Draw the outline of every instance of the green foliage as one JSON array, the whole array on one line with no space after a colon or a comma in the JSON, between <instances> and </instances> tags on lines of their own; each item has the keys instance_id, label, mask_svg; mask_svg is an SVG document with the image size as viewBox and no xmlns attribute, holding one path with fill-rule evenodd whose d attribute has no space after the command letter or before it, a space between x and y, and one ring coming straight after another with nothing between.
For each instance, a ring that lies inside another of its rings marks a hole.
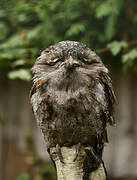
<instances>
[{"instance_id":1,"label":"green foliage","mask_svg":"<svg viewBox=\"0 0 137 180\"><path fill-rule=\"evenodd\" d=\"M53 164L49 164L44 166L40 169L40 173L41 175L50 174L54 174L55 175L56 174L55 167L54 168Z\"/></svg>"},{"instance_id":2,"label":"green foliage","mask_svg":"<svg viewBox=\"0 0 137 180\"><path fill-rule=\"evenodd\" d=\"M12 79L17 79L18 78L22 80L30 81L31 79L31 75L29 70L27 69L17 69L19 70L14 70L9 72L8 75L9 78Z\"/></svg>"},{"instance_id":3,"label":"green foliage","mask_svg":"<svg viewBox=\"0 0 137 180\"><path fill-rule=\"evenodd\" d=\"M4 121L2 117L0 117L0 124L4 124Z\"/></svg>"},{"instance_id":4,"label":"green foliage","mask_svg":"<svg viewBox=\"0 0 137 180\"><path fill-rule=\"evenodd\" d=\"M137 59L137 48L135 48L126 53L122 56L122 62L128 66L132 66L136 63ZM135 71L137 71L136 66L135 69L134 67Z\"/></svg>"},{"instance_id":5,"label":"green foliage","mask_svg":"<svg viewBox=\"0 0 137 180\"><path fill-rule=\"evenodd\" d=\"M12 67L14 67L21 66L26 64L25 60L21 59L19 60L17 60L12 63Z\"/></svg>"},{"instance_id":6,"label":"green foliage","mask_svg":"<svg viewBox=\"0 0 137 180\"><path fill-rule=\"evenodd\" d=\"M105 17L108 16L112 16L110 15L115 14L117 17L120 13L121 9L123 6L125 2L124 0L118 1L120 0L106 0L101 2L100 2L97 7L96 10L96 17L99 18Z\"/></svg>"},{"instance_id":7,"label":"green foliage","mask_svg":"<svg viewBox=\"0 0 137 180\"><path fill-rule=\"evenodd\" d=\"M9 31L8 33L9 30L5 23L3 22L1 23L0 24L0 31L2 35L1 37L0 35L0 42L1 42L7 38Z\"/></svg>"},{"instance_id":8,"label":"green foliage","mask_svg":"<svg viewBox=\"0 0 137 180\"><path fill-rule=\"evenodd\" d=\"M124 41L119 41L121 42L115 41L112 42L107 45L108 48L110 48L110 50L115 57L122 49L123 48L127 48L128 46L128 44Z\"/></svg>"},{"instance_id":9,"label":"green foliage","mask_svg":"<svg viewBox=\"0 0 137 180\"><path fill-rule=\"evenodd\" d=\"M32 79L28 70L32 65L35 59L45 47L62 40L75 40L83 42L93 49L98 49L106 47L112 52L112 56L119 56L119 60L123 61L123 64L132 66L136 65L135 61L136 57L135 53L136 51L136 44L131 46L126 42L136 41L137 37L136 29L137 29L137 0L128 1L130 0L92 0L94 1L86 0L87 1L79 0L70 0L64 1L52 0L52 2L49 0L44 1L42 0L37 1L33 0L28 1L24 0L17 1L13 0L7 1L2 0L0 8L0 30L1 34L0 39L0 69L8 69L9 73L9 78L19 78L24 80L28 80ZM123 51L124 47L128 50Z\"/></svg>"},{"instance_id":10,"label":"green foliage","mask_svg":"<svg viewBox=\"0 0 137 180\"><path fill-rule=\"evenodd\" d=\"M117 19L120 13L122 8L124 5L124 0L119 1L117 0L108 0L101 2L96 9L96 12L95 13L97 18L100 19L104 17L106 17L106 20L103 22L105 23L104 30L105 39L107 40L111 40L114 36L116 32L116 27Z\"/></svg>"},{"instance_id":11,"label":"green foliage","mask_svg":"<svg viewBox=\"0 0 137 180\"><path fill-rule=\"evenodd\" d=\"M31 179L29 174L27 173L23 173L19 175L16 179L17 180L30 180Z\"/></svg>"},{"instance_id":12,"label":"green foliage","mask_svg":"<svg viewBox=\"0 0 137 180\"><path fill-rule=\"evenodd\" d=\"M75 23L73 24L72 24L66 33L66 37L70 37L74 35L78 35L80 32L84 32L85 31L85 27L84 24L79 23Z\"/></svg>"}]
</instances>

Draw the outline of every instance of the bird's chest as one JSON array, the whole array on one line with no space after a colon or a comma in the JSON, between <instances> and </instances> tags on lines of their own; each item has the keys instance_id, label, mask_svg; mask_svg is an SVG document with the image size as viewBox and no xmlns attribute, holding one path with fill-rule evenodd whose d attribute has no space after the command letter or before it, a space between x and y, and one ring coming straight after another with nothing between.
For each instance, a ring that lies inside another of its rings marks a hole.
<instances>
[{"instance_id":1,"label":"bird's chest","mask_svg":"<svg viewBox=\"0 0 137 180\"><path fill-rule=\"evenodd\" d=\"M74 138L77 139L82 139L85 134L92 136L98 132L102 132L103 125L100 116L102 112L102 107L100 102L97 102L104 98L97 89L95 90L90 89L87 87L82 87L74 91L70 90L69 91L59 90L52 88L48 89L45 94L42 98L43 99L41 107L42 112L38 110L37 113L42 114L41 123L40 121L41 128L45 130L47 134L51 135L51 134L55 136L54 138L58 140L58 142L61 136L65 143L67 138L68 141L71 135L73 138L75 133L78 136ZM95 95L94 91L95 92L96 90L97 94ZM99 99L97 99L97 95ZM86 141L88 140L84 140L82 141Z\"/></svg>"},{"instance_id":2,"label":"bird's chest","mask_svg":"<svg viewBox=\"0 0 137 180\"><path fill-rule=\"evenodd\" d=\"M101 109L106 107L107 106L106 101L104 89L100 83L97 84L93 87L95 88L89 88L91 87L87 86L82 87L82 86L75 90L71 89L71 88L67 90L67 91L63 89L63 90L51 88L46 92L50 102L52 105L55 112L60 114L64 112L65 113L69 112L69 115L71 115L71 112L76 114L79 113L95 112L97 114L99 114Z\"/></svg>"},{"instance_id":3,"label":"bird's chest","mask_svg":"<svg viewBox=\"0 0 137 180\"><path fill-rule=\"evenodd\" d=\"M98 115L99 115L103 108L105 108L106 104L105 94L103 90L103 87L99 83L94 86L94 87L90 88L89 86L80 86L78 89L74 88L75 84L66 91L66 88L59 89L55 86L49 86L46 90L42 95L42 102L44 111L48 114L47 118L48 119L44 118L45 120L43 121L51 122L55 122L54 124L58 123L59 122L68 123L68 121L82 121L85 119L89 119L90 121L94 121Z\"/></svg>"},{"instance_id":4,"label":"bird's chest","mask_svg":"<svg viewBox=\"0 0 137 180\"><path fill-rule=\"evenodd\" d=\"M71 115L71 112L75 112L75 113L80 111L84 112L86 109L87 111L89 110L89 106L85 107L87 103L88 104L92 103L90 101L92 100L87 100L89 99L85 97L89 97L88 91L87 88L83 87L84 88L79 88L78 90L74 91L70 90L66 91L58 90L54 91L54 93L49 92L51 93L49 94L52 94L49 99L50 99L51 102L53 106L53 108L57 113L60 110L64 111L65 114L66 112L67 114L68 110ZM85 102L86 99L86 104ZM52 90L53 92L53 89Z\"/></svg>"}]
</instances>

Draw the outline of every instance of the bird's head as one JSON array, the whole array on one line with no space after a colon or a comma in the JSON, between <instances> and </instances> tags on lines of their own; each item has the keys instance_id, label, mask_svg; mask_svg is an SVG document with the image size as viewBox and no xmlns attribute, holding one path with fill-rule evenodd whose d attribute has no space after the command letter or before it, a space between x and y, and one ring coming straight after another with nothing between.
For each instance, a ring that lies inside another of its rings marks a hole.
<instances>
[{"instance_id":1,"label":"bird's head","mask_svg":"<svg viewBox=\"0 0 137 180\"><path fill-rule=\"evenodd\" d=\"M79 42L73 41L63 41L53 45L52 45L45 49L37 59L32 69L32 73L34 74L34 82L40 81L43 80L52 80L53 83L54 81L55 86L60 86L62 87L69 83L69 85L72 83L76 85L73 85L74 88L81 86L79 85L83 86L83 82L88 83L87 81L89 81L89 76L93 76L97 74L99 70L100 71L103 71L108 72L107 68L104 66L100 58L96 54L96 53L89 48L84 44Z\"/></svg>"}]
</instances>

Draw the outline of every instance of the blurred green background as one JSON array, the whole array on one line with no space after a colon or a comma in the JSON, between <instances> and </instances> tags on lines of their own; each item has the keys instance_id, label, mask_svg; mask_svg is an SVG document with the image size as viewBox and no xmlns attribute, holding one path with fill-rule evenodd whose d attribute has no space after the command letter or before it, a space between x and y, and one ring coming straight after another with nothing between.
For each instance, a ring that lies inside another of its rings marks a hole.
<instances>
[{"instance_id":1,"label":"blurred green background","mask_svg":"<svg viewBox=\"0 0 137 180\"><path fill-rule=\"evenodd\" d=\"M37 57L44 48L59 41L66 40L74 40L83 42L93 49L102 54L102 56L109 55L109 61L106 63L117 63L110 60L112 59L118 63L122 63L123 67L132 67L133 70L137 71L136 61L137 55L137 35L136 31L137 27L137 1L135 0L94 0L63 0L65 1L57 0L38 0L22 0L18 1L14 0L1 0L0 3L0 66L1 70L7 70L9 79L18 78L29 81L31 77L29 69ZM115 69L118 67L112 67Z\"/></svg>"},{"instance_id":2,"label":"blurred green background","mask_svg":"<svg viewBox=\"0 0 137 180\"><path fill-rule=\"evenodd\" d=\"M19 97L24 96L29 102L27 94L31 85L31 80L32 76L30 70L35 60L46 47L63 40L71 40L80 41L88 45L91 49L95 50L112 73L116 77L117 85L118 87L119 77L123 76L132 84L131 91L135 89L137 68L137 0L76 0L18 0L0 0L0 69L1 95L0 128L2 137L1 140L1 154L2 154L4 150L5 155L1 155L1 161L5 163L3 168L11 168L6 166L6 162L8 165L8 160L6 160L11 142L13 148L13 143L8 136L6 131L8 131L10 117L7 117L8 112L7 108L10 100L9 110L19 112L17 104L12 102L21 101L20 99L15 100L13 96L17 97L16 90L21 91L21 87L25 93L19 94ZM41 160L36 153L27 153L35 151L35 147L31 148L33 136L33 132L29 141L24 137L27 148L25 157L31 156L32 160L34 157L34 163L36 158L36 163L29 165L30 169L34 169L29 173L28 169L27 171L17 177L13 175L10 179L23 180L27 180L31 179L36 180L52 179L55 179L55 172L51 165L47 165L45 169L45 160ZM13 126L19 123L20 116L25 119L27 115L23 117L23 112L18 118L14 116ZM8 177L3 173L2 180L8 180ZM11 90L13 92L11 100L8 99ZM134 100L136 90L132 96ZM32 179L32 174L38 174L34 177ZM18 159L21 161L26 162L23 157L23 160ZM3 167L3 163L1 163L1 170ZM14 110L11 109L14 103ZM137 109L136 105L134 105L134 109ZM134 123L137 118L135 116ZM114 172L111 176L115 176ZM9 172L6 169L6 174ZM116 92L118 92L117 87L116 88ZM122 92L125 91L124 87ZM12 153L11 156L15 157ZM29 116L28 119L32 119ZM16 127L15 129L12 131L16 131ZM132 171L130 174L133 175ZM128 180L131 178L127 177Z\"/></svg>"}]
</instances>

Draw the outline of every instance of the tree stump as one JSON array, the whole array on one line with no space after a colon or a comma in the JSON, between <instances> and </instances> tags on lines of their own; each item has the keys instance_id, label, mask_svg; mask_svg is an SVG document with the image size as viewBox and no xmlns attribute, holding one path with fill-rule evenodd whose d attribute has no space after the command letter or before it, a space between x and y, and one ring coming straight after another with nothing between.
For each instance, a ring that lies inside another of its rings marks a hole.
<instances>
[{"instance_id":1,"label":"tree stump","mask_svg":"<svg viewBox=\"0 0 137 180\"><path fill-rule=\"evenodd\" d=\"M85 166L89 166L88 162L85 161L87 154L86 154L84 146L81 146L79 150L79 152L76 159L75 159L77 151L77 145L75 145L71 147L61 147L61 153L63 158L63 162L61 162L58 152L58 148L55 147L51 148L50 149L50 155L56 166L57 172L57 179L60 180L106 180L106 173L102 161L99 166L96 170L95 170L91 172L87 172L89 173L87 174ZM90 166L92 166L92 162L90 162Z\"/></svg>"}]
</instances>

